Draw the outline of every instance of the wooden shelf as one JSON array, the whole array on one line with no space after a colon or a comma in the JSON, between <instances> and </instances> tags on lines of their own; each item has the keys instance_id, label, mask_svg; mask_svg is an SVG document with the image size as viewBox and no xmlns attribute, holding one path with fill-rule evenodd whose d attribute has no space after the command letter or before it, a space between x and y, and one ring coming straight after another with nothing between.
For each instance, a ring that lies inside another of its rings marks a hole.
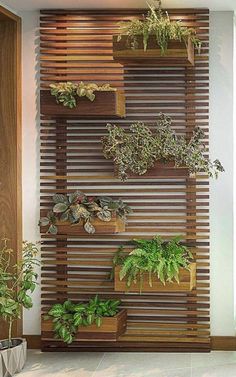
<instances>
[{"instance_id":1,"label":"wooden shelf","mask_svg":"<svg viewBox=\"0 0 236 377\"><path fill-rule=\"evenodd\" d=\"M112 317L103 317L101 326L97 328L96 324L88 325L90 326L80 327L76 335L75 341L116 341L119 337L121 335L125 333L127 324L127 309L122 309L116 316ZM43 320L41 325L42 329L42 333L43 333L45 337L49 337L53 331L53 325L51 320Z\"/></svg>"},{"instance_id":2,"label":"wooden shelf","mask_svg":"<svg viewBox=\"0 0 236 377\"><path fill-rule=\"evenodd\" d=\"M149 274L147 273L143 275L143 279L141 291L144 292L185 292L192 291L196 286L196 263L190 263L190 270L180 269L179 276L179 285L177 282L171 283L166 283L164 286L155 274L152 277L152 286L149 285ZM115 279L114 281L115 285L114 290L120 292L140 292L140 285L138 280L137 283L132 283L130 287L127 287L126 279L120 280L119 276L121 268L118 265L115 269Z\"/></svg>"},{"instance_id":3,"label":"wooden shelf","mask_svg":"<svg viewBox=\"0 0 236 377\"><path fill-rule=\"evenodd\" d=\"M101 220L97 218L92 219L91 222L94 227L95 227L95 231L94 235L98 235L114 234L118 233L125 232L125 220L121 218L118 216L114 215L111 220L112 221L106 222ZM88 235L88 233L84 230L83 223L75 224L71 224L68 222L62 222L58 221L56 224L58 229L58 235L66 235L71 236ZM45 226L41 226L40 229L41 233L46 233L48 228L48 226L44 227ZM89 235L92 236L92 234Z\"/></svg>"},{"instance_id":4,"label":"wooden shelf","mask_svg":"<svg viewBox=\"0 0 236 377\"><path fill-rule=\"evenodd\" d=\"M144 52L143 39L142 35L137 37L137 48L133 49L130 48L128 43L127 36L122 36L121 40L117 42L117 36L113 36L113 59L118 62L124 65L135 66L144 65L165 66L169 65L176 66L174 65L183 66L189 66L194 65L194 47L191 41L189 41L187 47L184 42L173 41L169 42L168 48L165 55L162 55L160 49L157 45L155 36L150 36L148 43L148 48Z\"/></svg>"},{"instance_id":5,"label":"wooden shelf","mask_svg":"<svg viewBox=\"0 0 236 377\"><path fill-rule=\"evenodd\" d=\"M40 90L40 114L50 116L53 118L63 118L70 119L68 118L89 117L105 117L120 118L125 117L125 95L123 90L109 91L99 91L95 92L95 97L94 101L90 101L88 98L84 97L79 98L76 108L71 109L62 105L57 103L55 97L51 95L50 90Z\"/></svg>"}]
</instances>

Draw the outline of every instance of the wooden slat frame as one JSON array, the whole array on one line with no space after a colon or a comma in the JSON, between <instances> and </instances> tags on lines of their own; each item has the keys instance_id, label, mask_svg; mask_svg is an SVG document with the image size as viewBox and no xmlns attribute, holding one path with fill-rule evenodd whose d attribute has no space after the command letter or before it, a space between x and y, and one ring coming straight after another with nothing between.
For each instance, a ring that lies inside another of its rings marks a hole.
<instances>
[{"instance_id":1,"label":"wooden slat frame","mask_svg":"<svg viewBox=\"0 0 236 377\"><path fill-rule=\"evenodd\" d=\"M103 235L83 236L55 236L42 234L42 256L44 263L42 270L42 312L47 311L51 304L67 298L74 300L86 300L98 293L104 298L121 298L123 308L128 308L128 321L127 332L117 341L104 344L96 342L76 342L68 347L57 341L48 333L42 333L42 349L50 351L76 350L169 351L210 351L209 320L209 195L208 178L203 174L198 174L195 179L186 176L174 177L163 176L143 179L133 178L123 184L115 177L113 163L103 158L100 139L106 132L106 119L95 120L82 118L73 120L51 119L41 113L41 171L41 193L40 200L42 212L51 207L53 192L69 193L78 188L91 195L109 195L115 198L120 197L133 207L134 213L129 216L126 232L112 237ZM126 119L109 119L109 122L127 127L137 119L153 126L156 113L163 111L172 117L175 131L189 138L195 126L201 127L206 133L205 142L208 146L208 127L209 75L208 56L209 34L209 15L207 9L168 9L171 19L181 19L184 25L195 27L198 35L204 43L201 54L195 53L195 67L170 66L164 59L163 67L124 67L112 60L112 36L117 30L117 22L134 17L141 17L144 10L129 10L84 11L78 10L41 10L40 40L41 48L41 89L47 89L52 81L93 81L99 83L107 82L126 91ZM197 287L190 293L169 293L141 294L114 292L113 283L108 280L113 255L120 243L126 245L127 251L131 249L130 239L134 237L151 237L157 233L168 239L176 234L182 233L184 244L190 247L197 261Z\"/></svg>"}]
</instances>

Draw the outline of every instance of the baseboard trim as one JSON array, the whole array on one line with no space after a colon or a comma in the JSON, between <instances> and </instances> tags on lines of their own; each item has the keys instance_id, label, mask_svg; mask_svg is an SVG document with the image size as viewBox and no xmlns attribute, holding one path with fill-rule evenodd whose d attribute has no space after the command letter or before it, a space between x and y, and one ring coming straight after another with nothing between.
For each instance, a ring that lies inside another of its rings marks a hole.
<instances>
[{"instance_id":1,"label":"baseboard trim","mask_svg":"<svg viewBox=\"0 0 236 377\"><path fill-rule=\"evenodd\" d=\"M236 351L236 336L211 336L211 349L213 350L232 351Z\"/></svg>"},{"instance_id":2,"label":"baseboard trim","mask_svg":"<svg viewBox=\"0 0 236 377\"><path fill-rule=\"evenodd\" d=\"M27 348L30 349L41 349L41 336L39 335L23 335L23 339L24 337L27 341Z\"/></svg>"},{"instance_id":3,"label":"baseboard trim","mask_svg":"<svg viewBox=\"0 0 236 377\"><path fill-rule=\"evenodd\" d=\"M234 351L236 351L236 336L211 336L211 350ZM25 335L22 337L26 338L28 346L28 349L41 349L41 336L39 335Z\"/></svg>"}]
</instances>

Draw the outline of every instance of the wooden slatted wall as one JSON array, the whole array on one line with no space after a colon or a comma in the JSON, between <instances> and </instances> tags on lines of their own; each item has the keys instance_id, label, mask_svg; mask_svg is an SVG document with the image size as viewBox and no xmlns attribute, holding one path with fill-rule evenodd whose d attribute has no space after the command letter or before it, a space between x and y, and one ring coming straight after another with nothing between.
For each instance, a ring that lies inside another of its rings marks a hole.
<instances>
[{"instance_id":1,"label":"wooden slatted wall","mask_svg":"<svg viewBox=\"0 0 236 377\"><path fill-rule=\"evenodd\" d=\"M117 342L76 342L69 349L91 350L184 351L209 351L209 257L208 180L206 176L199 174L196 180L183 175L177 178L135 179L122 183L113 176L113 163L103 158L100 139L106 132L106 120L101 119L53 120L41 115L41 193L40 200L42 209L52 206L52 195L57 192L68 193L78 188L89 194L120 197L133 208L133 214L129 218L126 232L115 236L87 236L77 237L55 236L42 234L42 255L44 263L42 269L42 312L46 311L51 304L69 298L73 300L86 300L98 293L104 298L121 298L123 307L128 309L128 330ZM51 82L62 81L108 82L118 88L125 88L127 118L116 120L109 118L109 122L121 125L125 128L135 120L143 121L152 126L159 111L163 111L174 119L173 125L177 132L188 136L196 125L204 129L208 143L208 34L209 30L208 9L177 9L168 11L172 19L181 19L184 25L195 27L199 36L204 43L201 55L196 55L196 66L187 68L175 66L128 68L114 62L112 56L112 35L118 31L117 22L142 15L143 10L93 11L67 10L53 10L41 11L40 37L41 89L46 89ZM177 234L183 234L183 240L193 251L197 261L197 289L190 293L124 294L113 291L113 283L108 280L113 254L121 243L130 247L129 239L159 234L167 239ZM42 333L43 350L64 350L68 348L53 338L53 334Z\"/></svg>"}]
</instances>

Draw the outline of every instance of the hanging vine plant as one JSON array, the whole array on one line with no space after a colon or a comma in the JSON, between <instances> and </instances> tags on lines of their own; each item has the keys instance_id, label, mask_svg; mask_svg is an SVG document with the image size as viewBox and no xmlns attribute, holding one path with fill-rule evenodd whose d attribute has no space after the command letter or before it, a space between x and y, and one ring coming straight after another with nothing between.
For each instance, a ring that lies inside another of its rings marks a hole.
<instances>
[{"instance_id":1,"label":"hanging vine plant","mask_svg":"<svg viewBox=\"0 0 236 377\"><path fill-rule=\"evenodd\" d=\"M133 123L127 133L123 127L107 124L108 135L102 138L104 158L109 159L113 159L115 165L118 171L119 178L123 181L127 180L130 174L143 175L154 166L157 161L165 163L174 161L176 167L186 167L190 173L205 172L208 176L217 178L219 172L223 172L225 170L218 159L211 162L209 158L205 157L206 147L202 140L204 137L204 132L198 127L196 127L190 140L186 140L185 136L178 136L171 127L172 119L165 114L161 114L157 124L156 128L153 132L145 123L139 122Z\"/></svg>"},{"instance_id":2,"label":"hanging vine plant","mask_svg":"<svg viewBox=\"0 0 236 377\"><path fill-rule=\"evenodd\" d=\"M58 194L54 194L53 199L54 205L51 211L49 211L46 217L42 217L39 222L39 226L48 226L48 232L52 234L57 234L58 230L57 225L58 221L63 222L68 222L72 225L82 223L85 231L90 234L94 234L96 230L91 221L95 218L105 222L110 222L114 214L125 220L128 214L132 212L129 206L121 200L114 200L109 197L89 197L80 191L76 191L68 195Z\"/></svg>"},{"instance_id":3,"label":"hanging vine plant","mask_svg":"<svg viewBox=\"0 0 236 377\"><path fill-rule=\"evenodd\" d=\"M164 12L161 5L161 0L157 0L157 8L153 5L148 4L149 9L147 14L142 20L134 19L128 22L124 22L120 23L120 32L117 38L118 43L123 37L127 37L127 44L131 49L135 49L139 47L138 39L141 35L142 38L144 51L148 50L148 43L150 38L154 36L158 48L160 48L162 56L166 54L170 41L175 41L184 42L187 47L189 40L200 52L201 42L199 38L197 38L195 29L183 26L181 21L171 21L169 17L168 12Z\"/></svg>"},{"instance_id":4,"label":"hanging vine plant","mask_svg":"<svg viewBox=\"0 0 236 377\"><path fill-rule=\"evenodd\" d=\"M57 103L62 105L71 109L76 107L78 103L80 98L85 97L91 101L95 100L96 96L95 92L102 91L116 91L116 88L111 87L110 84L104 84L100 86L94 83L86 83L88 84L82 82L78 83L66 82L61 82L59 83L50 84L51 94L53 96L55 96Z\"/></svg>"}]
</instances>

